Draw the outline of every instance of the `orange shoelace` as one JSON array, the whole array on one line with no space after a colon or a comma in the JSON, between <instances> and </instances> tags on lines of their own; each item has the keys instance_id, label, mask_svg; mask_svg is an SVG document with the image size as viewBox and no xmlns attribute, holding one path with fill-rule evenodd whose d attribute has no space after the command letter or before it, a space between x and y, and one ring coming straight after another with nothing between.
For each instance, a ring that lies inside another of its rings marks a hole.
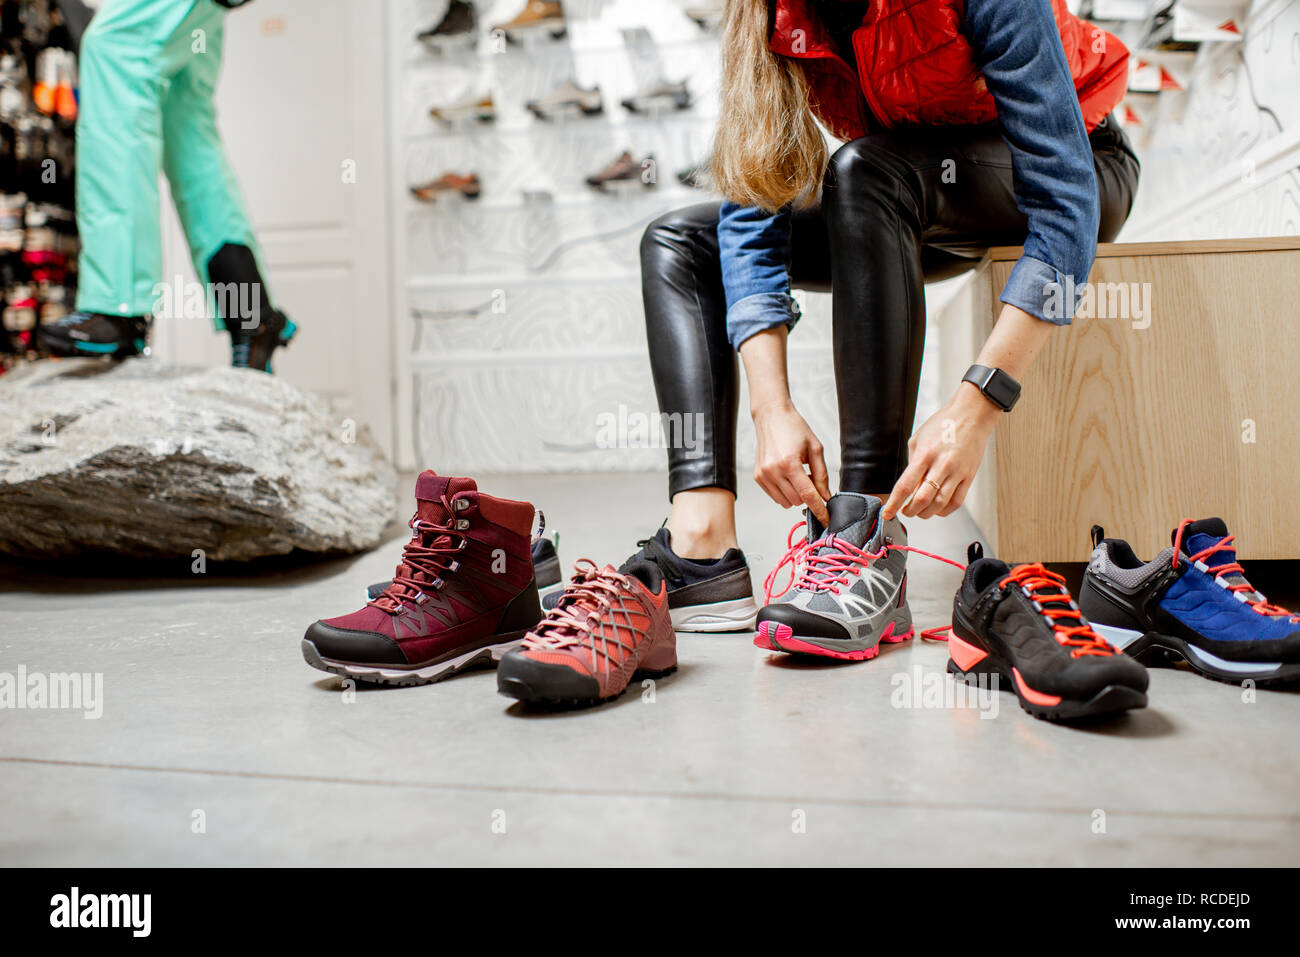
<instances>
[{"instance_id":1,"label":"orange shoelace","mask_svg":"<svg viewBox=\"0 0 1300 957\"><path fill-rule=\"evenodd\" d=\"M1245 579L1244 570L1238 562L1234 561L1215 566L1208 565L1207 558L1221 551L1236 551L1232 544L1235 536L1228 535L1216 544L1189 556L1192 563L1198 564L1218 581L1222 575L1239 574L1244 579L1237 583L1223 582L1229 592L1243 596L1243 602L1259 614L1271 617L1289 616L1291 623L1300 623L1300 616L1283 607L1271 604ZM1175 535L1174 548L1171 564L1174 569L1178 567L1184 530L1191 520L1185 518L1179 525Z\"/></svg>"},{"instance_id":2,"label":"orange shoelace","mask_svg":"<svg viewBox=\"0 0 1300 957\"><path fill-rule=\"evenodd\" d=\"M1063 576L1046 570L1041 563L1017 565L999 581L999 586L1018 584L1022 591L1034 604L1037 611L1050 620L1056 640L1064 646L1072 648L1071 656L1077 658L1087 655L1108 656L1115 654L1115 650L1087 625L1069 593ZM1063 603L1066 607L1045 607L1047 602ZM1078 623L1069 626L1070 620Z\"/></svg>"}]
</instances>

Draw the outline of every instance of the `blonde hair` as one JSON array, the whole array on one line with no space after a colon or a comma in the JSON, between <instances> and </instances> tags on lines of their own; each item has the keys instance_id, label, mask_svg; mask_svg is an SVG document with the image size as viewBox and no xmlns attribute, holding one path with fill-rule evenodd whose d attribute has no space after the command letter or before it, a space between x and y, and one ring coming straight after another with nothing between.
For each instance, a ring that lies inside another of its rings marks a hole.
<instances>
[{"instance_id":1,"label":"blonde hair","mask_svg":"<svg viewBox=\"0 0 1300 957\"><path fill-rule=\"evenodd\" d=\"M768 0L727 0L723 24L721 74L721 105L710 164L711 183L728 199L740 205L755 206L774 211L786 205L805 206L815 201L828 158L828 147L810 109L808 85L798 62L771 52L768 39L769 17Z\"/></svg>"}]
</instances>

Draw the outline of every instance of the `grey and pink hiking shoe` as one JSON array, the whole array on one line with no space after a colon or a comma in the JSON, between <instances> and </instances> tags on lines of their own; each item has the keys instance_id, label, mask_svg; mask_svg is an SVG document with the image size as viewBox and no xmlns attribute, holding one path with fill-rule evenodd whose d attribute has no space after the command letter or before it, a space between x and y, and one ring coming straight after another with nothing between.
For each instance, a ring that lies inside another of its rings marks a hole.
<instances>
[{"instance_id":1,"label":"grey and pink hiking shoe","mask_svg":"<svg viewBox=\"0 0 1300 957\"><path fill-rule=\"evenodd\" d=\"M404 685L430 683L480 664L493 665L509 652L542 617L529 540L535 512L532 504L483 495L472 478L444 477L427 470L418 477L416 488L417 512L410 522L412 534L390 585L358 612L313 623L301 643L305 661L317 669L374 683Z\"/></svg>"},{"instance_id":2,"label":"grey and pink hiking shoe","mask_svg":"<svg viewBox=\"0 0 1300 957\"><path fill-rule=\"evenodd\" d=\"M829 525L823 528L814 516L808 515L806 540L794 544L767 579L767 603L757 614L755 645L766 650L830 657L845 660L866 660L878 655L880 642L901 642L913 637L912 617L906 601L906 532L899 519L880 520L881 500L858 493L839 493L828 500ZM771 587L781 569L788 564L793 566L790 588L774 596Z\"/></svg>"}]
</instances>

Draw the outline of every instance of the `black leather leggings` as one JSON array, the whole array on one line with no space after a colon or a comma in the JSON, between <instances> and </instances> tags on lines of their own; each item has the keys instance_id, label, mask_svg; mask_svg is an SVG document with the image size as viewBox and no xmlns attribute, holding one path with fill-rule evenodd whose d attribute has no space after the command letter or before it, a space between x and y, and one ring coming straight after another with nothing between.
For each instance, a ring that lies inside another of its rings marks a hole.
<instances>
[{"instance_id":1,"label":"black leather leggings","mask_svg":"<svg viewBox=\"0 0 1300 957\"><path fill-rule=\"evenodd\" d=\"M889 490L903 470L916 407L925 328L923 282L952 276L973 267L989 246L1023 244L1028 224L1015 202L1010 151L995 127L911 127L875 134L847 143L834 154L826 171L821 207L792 215L791 282L797 288L833 293L833 344L842 451L840 490L878 493ZM738 359L727 338L717 230L719 203L707 203L668 213L648 226L641 243L642 285L653 379L662 413L703 413L697 448L669 450L669 494L706 486L736 491L735 444L738 391ZM1101 203L1100 241L1112 240L1129 214L1138 178L1138 163L1122 133L1110 118L1091 133Z\"/></svg>"}]
</instances>

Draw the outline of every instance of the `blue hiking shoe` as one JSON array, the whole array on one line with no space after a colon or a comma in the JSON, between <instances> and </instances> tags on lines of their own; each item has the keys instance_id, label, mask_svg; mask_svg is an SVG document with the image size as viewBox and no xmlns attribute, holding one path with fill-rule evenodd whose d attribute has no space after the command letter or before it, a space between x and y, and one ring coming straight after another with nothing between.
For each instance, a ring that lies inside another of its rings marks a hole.
<instances>
[{"instance_id":1,"label":"blue hiking shoe","mask_svg":"<svg viewBox=\"0 0 1300 957\"><path fill-rule=\"evenodd\" d=\"M1184 520L1172 534L1172 545L1149 562L1142 562L1126 541L1105 538L1101 526L1093 526L1093 552L1080 590L1079 605L1096 632L1134 657L1171 652L1185 660L1198 673L1235 684L1249 678L1260 685L1300 681L1300 615L1270 603L1248 583L1223 519L1209 518L1196 521Z\"/></svg>"}]
</instances>

